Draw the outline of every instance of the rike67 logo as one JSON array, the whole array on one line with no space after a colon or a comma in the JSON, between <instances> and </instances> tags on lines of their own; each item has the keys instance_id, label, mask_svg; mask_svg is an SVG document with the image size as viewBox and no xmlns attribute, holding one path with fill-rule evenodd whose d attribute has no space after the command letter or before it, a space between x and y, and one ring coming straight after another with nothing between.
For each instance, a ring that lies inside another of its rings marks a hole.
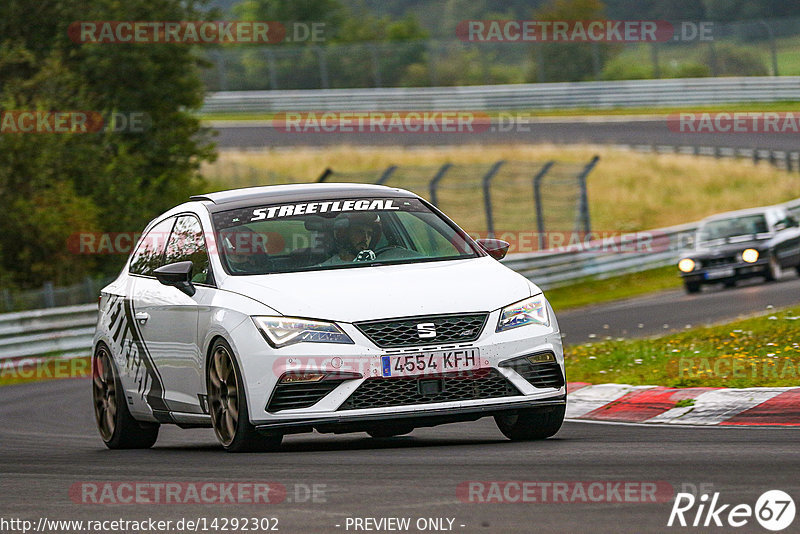
<instances>
[{"instance_id":1,"label":"rike67 logo","mask_svg":"<svg viewBox=\"0 0 800 534\"><path fill-rule=\"evenodd\" d=\"M795 504L791 496L780 490L770 490L762 494L757 500L753 508L748 504L724 504L720 502L720 493L716 492L710 497L705 493L696 498L692 493L677 493L668 521L666 526L694 527L727 526L737 528L751 523L753 517L764 528L771 531L782 531L792 524L796 514Z\"/></svg>"}]
</instances>

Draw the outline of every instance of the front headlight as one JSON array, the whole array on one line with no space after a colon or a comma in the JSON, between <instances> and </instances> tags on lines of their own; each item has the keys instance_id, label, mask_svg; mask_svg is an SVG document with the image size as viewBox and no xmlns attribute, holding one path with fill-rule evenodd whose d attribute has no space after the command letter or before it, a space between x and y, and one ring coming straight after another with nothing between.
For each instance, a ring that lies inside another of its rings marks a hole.
<instances>
[{"instance_id":1,"label":"front headlight","mask_svg":"<svg viewBox=\"0 0 800 534\"><path fill-rule=\"evenodd\" d=\"M741 255L743 261L747 263L754 263L758 260L759 256L759 252L755 249L749 248L743 251Z\"/></svg>"},{"instance_id":2,"label":"front headlight","mask_svg":"<svg viewBox=\"0 0 800 534\"><path fill-rule=\"evenodd\" d=\"M496 330L496 332L500 332L521 326L531 324L536 324L545 326L549 326L549 318L545 296L541 293L537 295L508 306L502 309Z\"/></svg>"},{"instance_id":3,"label":"front headlight","mask_svg":"<svg viewBox=\"0 0 800 534\"><path fill-rule=\"evenodd\" d=\"M686 273L690 272L694 270L696 265L695 261L690 258L684 258L678 263L678 267L680 271Z\"/></svg>"},{"instance_id":4,"label":"front headlight","mask_svg":"<svg viewBox=\"0 0 800 534\"><path fill-rule=\"evenodd\" d=\"M349 344L354 344L350 337L336 325L332 323L287 317L280 317L260 316L252 318L256 325L270 345L275 348L279 348L302 342Z\"/></svg>"}]
</instances>

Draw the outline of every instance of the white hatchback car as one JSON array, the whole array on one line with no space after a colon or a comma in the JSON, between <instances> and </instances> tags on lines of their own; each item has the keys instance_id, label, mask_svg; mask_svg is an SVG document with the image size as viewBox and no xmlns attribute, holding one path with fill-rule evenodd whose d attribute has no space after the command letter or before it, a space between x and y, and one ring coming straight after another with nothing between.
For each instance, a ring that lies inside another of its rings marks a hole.
<instances>
[{"instance_id":1,"label":"white hatchback car","mask_svg":"<svg viewBox=\"0 0 800 534\"><path fill-rule=\"evenodd\" d=\"M564 420L566 391L561 335L551 307L538 287L497 261L505 255L509 244L496 240L474 240L432 205L407 190L356 184L311 184L248 188L197 196L151 221L118 278L102 290L94 347L93 400L99 432L109 448L142 448L154 445L161 423L185 427L212 427L224 448L230 451L267 450L277 447L285 433L366 431L375 438L410 433L414 428L494 416L501 431L512 440L543 439L556 433Z\"/></svg>"}]
</instances>

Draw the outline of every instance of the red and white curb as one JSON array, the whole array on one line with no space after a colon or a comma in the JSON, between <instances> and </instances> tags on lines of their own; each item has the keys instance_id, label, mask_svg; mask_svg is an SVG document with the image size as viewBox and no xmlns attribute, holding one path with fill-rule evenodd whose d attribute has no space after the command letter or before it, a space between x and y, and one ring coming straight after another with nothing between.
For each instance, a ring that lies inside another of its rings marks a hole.
<instances>
[{"instance_id":1,"label":"red and white curb","mask_svg":"<svg viewBox=\"0 0 800 534\"><path fill-rule=\"evenodd\" d=\"M685 388L673 388L657 386L635 386L620 384L605 384L569 383L566 418L574 420L583 420L630 423L718 426L800 426L800 387L749 388L741 389L701 387Z\"/></svg>"}]
</instances>

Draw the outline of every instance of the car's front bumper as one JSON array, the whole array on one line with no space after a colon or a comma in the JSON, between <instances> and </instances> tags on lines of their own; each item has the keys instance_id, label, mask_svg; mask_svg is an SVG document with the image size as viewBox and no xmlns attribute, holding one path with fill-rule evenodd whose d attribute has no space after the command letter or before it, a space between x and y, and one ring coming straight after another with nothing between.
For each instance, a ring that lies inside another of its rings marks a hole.
<instances>
[{"instance_id":1,"label":"car's front bumper","mask_svg":"<svg viewBox=\"0 0 800 534\"><path fill-rule=\"evenodd\" d=\"M409 380L405 378L383 378L375 373L376 364L388 352L375 346L353 325L340 322L340 326L354 340L354 345L302 343L275 350L267 345L251 321L246 321L233 332L234 350L238 356L247 393L250 421L261 431L300 432L314 428L325 431L330 428L365 428L388 420L403 419L417 427L461 420L472 420L488 415L531 407L563 404L567 392L561 336L550 308L551 326L529 325L498 333L494 331L500 311L491 312L480 338L468 344L479 349L482 367L500 375L512 385L515 393L494 398L480 398L367 408L360 405L358 409L342 408L344 404L366 380ZM293 365L328 366L335 357L351 365L332 370L361 372L363 378L346 380L313 405L306 408L288 409L270 412L268 405L281 375ZM544 352L552 352L564 382L560 387L535 387L516 370L500 364L519 357ZM440 349L434 345L409 349L423 351Z\"/></svg>"},{"instance_id":2,"label":"car's front bumper","mask_svg":"<svg viewBox=\"0 0 800 534\"><path fill-rule=\"evenodd\" d=\"M315 430L322 432L353 432L369 429L380 423L405 423L415 427L435 426L439 424L475 420L487 416L512 413L525 409L566 406L566 393L553 398L543 399L527 399L444 408L436 407L399 413L378 413L355 415L337 413L333 415L316 417L308 417L295 420L281 420L257 424L256 429L261 432L272 433L297 433Z\"/></svg>"},{"instance_id":3,"label":"car's front bumper","mask_svg":"<svg viewBox=\"0 0 800 534\"><path fill-rule=\"evenodd\" d=\"M769 272L768 262L761 259L754 263L745 263L743 262L719 265L708 267L702 267L688 273L679 273L685 282L707 284L722 283L728 281L763 276Z\"/></svg>"}]
</instances>

